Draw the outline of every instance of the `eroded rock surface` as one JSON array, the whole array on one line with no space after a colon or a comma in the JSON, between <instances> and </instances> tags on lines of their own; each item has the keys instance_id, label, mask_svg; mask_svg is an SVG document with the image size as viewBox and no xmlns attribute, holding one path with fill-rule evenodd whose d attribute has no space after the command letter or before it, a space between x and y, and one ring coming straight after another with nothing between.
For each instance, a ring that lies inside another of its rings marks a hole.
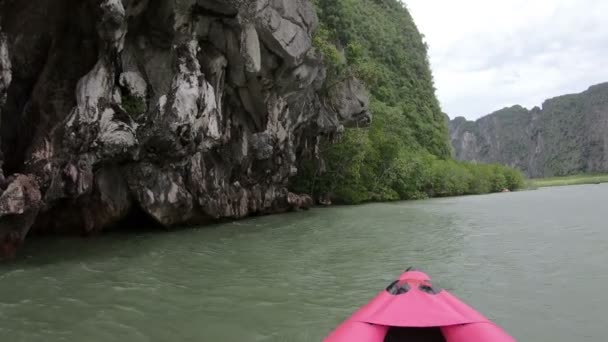
<instances>
[{"instance_id":1,"label":"eroded rock surface","mask_svg":"<svg viewBox=\"0 0 608 342\"><path fill-rule=\"evenodd\" d=\"M366 92L359 80L346 80L322 92L326 74L321 55L310 45L318 22L311 0L97 0L0 1L0 99L2 163L0 206L0 254L10 257L28 233L96 233L112 227L137 209L166 227L282 211L314 204L309 197L287 192L287 180L297 174L297 159L313 150L323 137L334 137L348 125L367 125L370 120Z\"/></svg>"},{"instance_id":2,"label":"eroded rock surface","mask_svg":"<svg viewBox=\"0 0 608 342\"><path fill-rule=\"evenodd\" d=\"M531 178L562 176L585 173L604 173L608 171L608 94L608 82L592 86L582 93L559 96L545 101L542 106L529 110L520 106L505 108L472 122L461 117L453 120L449 123L451 142L454 149L454 156L460 160L488 163L499 163L518 168Z\"/></svg>"}]
</instances>

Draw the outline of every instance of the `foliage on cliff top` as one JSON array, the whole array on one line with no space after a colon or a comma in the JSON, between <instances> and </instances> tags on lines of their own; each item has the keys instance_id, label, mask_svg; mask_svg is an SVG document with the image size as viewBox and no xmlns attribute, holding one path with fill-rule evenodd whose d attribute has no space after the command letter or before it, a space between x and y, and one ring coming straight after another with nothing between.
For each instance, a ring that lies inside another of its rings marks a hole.
<instances>
[{"instance_id":1,"label":"foliage on cliff top","mask_svg":"<svg viewBox=\"0 0 608 342\"><path fill-rule=\"evenodd\" d=\"M355 76L364 81L376 103L374 114L376 119L372 129L383 130L388 123L399 131L399 142L409 148L424 149L437 156L446 157L450 155L450 148L446 139L447 127L440 107L435 95L435 90L427 56L427 48L407 9L397 0L316 0L321 26L315 37L315 45L321 49L331 66L330 78L338 78Z\"/></svg>"},{"instance_id":2,"label":"foliage on cliff top","mask_svg":"<svg viewBox=\"0 0 608 342\"><path fill-rule=\"evenodd\" d=\"M370 129L348 129L339 144L322 146L322 157L326 163L326 172L320 174L312 161L304 161L300 166L300 172L292 187L294 191L310 193L314 195L331 194L334 200L349 203L418 198L430 196L444 196L497 191L507 188L516 189L524 183L520 173L496 166L479 167L450 160L451 150L448 140L447 122L437 99L427 56L427 47L407 9L399 0L315 0L321 24L314 41L316 47L322 52L329 67L327 84L330 86L341 79L355 76L364 81L371 94L370 107L375 117Z\"/></svg>"}]
</instances>

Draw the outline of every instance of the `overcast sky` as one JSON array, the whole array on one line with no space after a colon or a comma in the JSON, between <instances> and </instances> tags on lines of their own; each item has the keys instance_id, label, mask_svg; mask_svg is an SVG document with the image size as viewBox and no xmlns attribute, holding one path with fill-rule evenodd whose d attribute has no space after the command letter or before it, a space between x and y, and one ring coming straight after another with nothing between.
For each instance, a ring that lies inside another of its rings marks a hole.
<instances>
[{"instance_id":1,"label":"overcast sky","mask_svg":"<svg viewBox=\"0 0 608 342\"><path fill-rule=\"evenodd\" d=\"M430 57L438 95L444 111L452 118L459 116L475 119L499 109L516 104L530 108L541 105L544 100L559 95L583 91L591 85L608 81L608 1L603 0L414 0L404 0L430 48Z\"/></svg>"}]
</instances>

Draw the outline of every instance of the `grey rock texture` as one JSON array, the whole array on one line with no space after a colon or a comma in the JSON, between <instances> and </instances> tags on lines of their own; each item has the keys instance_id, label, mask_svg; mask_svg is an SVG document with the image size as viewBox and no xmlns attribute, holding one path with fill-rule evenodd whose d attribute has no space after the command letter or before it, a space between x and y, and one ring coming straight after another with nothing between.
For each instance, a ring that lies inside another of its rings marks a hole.
<instances>
[{"instance_id":1,"label":"grey rock texture","mask_svg":"<svg viewBox=\"0 0 608 342\"><path fill-rule=\"evenodd\" d=\"M450 135L455 157L460 160L474 161L488 163L500 163L521 169L532 178L568 175L582 173L608 172L608 84L601 84L591 87L584 93L561 96L545 101L541 108L535 107L531 111L519 106L503 109L473 122L467 121L463 118L456 118L449 123Z\"/></svg>"},{"instance_id":2,"label":"grey rock texture","mask_svg":"<svg viewBox=\"0 0 608 342\"><path fill-rule=\"evenodd\" d=\"M92 234L111 228L136 211L167 227L283 211L313 205L309 197L287 192L288 179L297 174L297 159L315 149L321 138L334 138L348 125L366 125L371 120L366 92L359 80L346 80L327 91L321 91L326 75L322 57L310 44L318 21L311 0L86 0L26 1L0 0L0 98L2 165L0 204L0 255L10 256L28 233L69 233Z\"/></svg>"}]
</instances>

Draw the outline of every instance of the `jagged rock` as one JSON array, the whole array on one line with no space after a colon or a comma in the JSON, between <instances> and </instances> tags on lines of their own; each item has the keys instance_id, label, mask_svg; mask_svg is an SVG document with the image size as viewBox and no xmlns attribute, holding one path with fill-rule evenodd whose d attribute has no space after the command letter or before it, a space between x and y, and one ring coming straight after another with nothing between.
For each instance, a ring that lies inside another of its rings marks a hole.
<instances>
[{"instance_id":1,"label":"jagged rock","mask_svg":"<svg viewBox=\"0 0 608 342\"><path fill-rule=\"evenodd\" d=\"M358 79L351 79L337 84L330 89L331 106L338 113L340 122L348 122L350 126L355 125L365 126L369 124L369 98L363 84Z\"/></svg>"},{"instance_id":2,"label":"jagged rock","mask_svg":"<svg viewBox=\"0 0 608 342\"><path fill-rule=\"evenodd\" d=\"M311 34L316 28L318 21L312 2L307 0L258 0L258 8L261 8L258 13L255 19L258 30L261 34L261 38L268 47L284 59L291 63L299 60L307 53L310 48L312 39Z\"/></svg>"},{"instance_id":3,"label":"jagged rock","mask_svg":"<svg viewBox=\"0 0 608 342\"><path fill-rule=\"evenodd\" d=\"M310 207L313 201L307 196L288 193L287 181L297 173L297 161L308 151L317 151L322 137L333 137L348 125L369 124L368 100L363 87L357 80L346 80L325 91L325 69L321 55L310 45L318 21L311 0L222 0L115 0L93 1L61 0L33 0L0 2L0 96L1 134L7 180L0 182L0 232L1 254L12 254L27 233L96 233L116 226L135 210L167 227Z\"/></svg>"},{"instance_id":4,"label":"jagged rock","mask_svg":"<svg viewBox=\"0 0 608 342\"><path fill-rule=\"evenodd\" d=\"M9 215L21 215L31 208L40 204L41 196L35 181L31 176L19 175L14 175L0 197L0 219Z\"/></svg>"},{"instance_id":5,"label":"jagged rock","mask_svg":"<svg viewBox=\"0 0 608 342\"><path fill-rule=\"evenodd\" d=\"M5 105L6 98L6 94L12 79L11 60L10 60L6 36L2 33L2 29L0 26L0 107Z\"/></svg>"},{"instance_id":6,"label":"jagged rock","mask_svg":"<svg viewBox=\"0 0 608 342\"><path fill-rule=\"evenodd\" d=\"M242 32L241 37L241 54L244 58L245 62L246 71L250 73L256 73L260 72L261 68L261 51L259 39L255 26L247 24Z\"/></svg>"},{"instance_id":7,"label":"jagged rock","mask_svg":"<svg viewBox=\"0 0 608 342\"><path fill-rule=\"evenodd\" d=\"M314 201L313 200L310 196L305 194L303 195L298 195L293 193L289 193L288 196L288 204L294 209L305 209L305 210L310 208L314 205Z\"/></svg>"},{"instance_id":8,"label":"jagged rock","mask_svg":"<svg viewBox=\"0 0 608 342\"><path fill-rule=\"evenodd\" d=\"M127 179L131 192L135 197L142 209L160 223L164 225L169 226L189 221L192 214L193 204L193 200L192 196L185 186L183 178L179 170L175 170L170 167L162 169L152 164L137 164L127 171Z\"/></svg>"},{"instance_id":9,"label":"jagged rock","mask_svg":"<svg viewBox=\"0 0 608 342\"><path fill-rule=\"evenodd\" d=\"M38 185L33 177L22 175L14 175L7 179L8 184L0 196L0 261L4 258L12 258L16 250L22 243L30 229L39 211L41 204L41 196Z\"/></svg>"},{"instance_id":10,"label":"jagged rock","mask_svg":"<svg viewBox=\"0 0 608 342\"><path fill-rule=\"evenodd\" d=\"M460 117L449 122L450 135L455 159L487 163L498 163L521 169L528 177L536 178L571 175L581 173L604 173L608 171L608 138L606 134L608 130L608 82L591 87L582 93L560 96L544 101L542 108L536 107L530 110L518 105L500 110L472 122Z\"/></svg>"},{"instance_id":11,"label":"jagged rock","mask_svg":"<svg viewBox=\"0 0 608 342\"><path fill-rule=\"evenodd\" d=\"M8 89L11 83L12 79L11 61L9 55L7 40L0 26L0 117L2 117L2 109L6 102L7 95ZM4 167L3 166L3 154L0 150L0 168ZM4 175L2 170L0 170L0 182L4 182Z\"/></svg>"},{"instance_id":12,"label":"jagged rock","mask_svg":"<svg viewBox=\"0 0 608 342\"><path fill-rule=\"evenodd\" d=\"M144 78L137 72L125 72L120 75L119 84L123 87L127 89L130 95L143 99L147 99L147 84Z\"/></svg>"},{"instance_id":13,"label":"jagged rock","mask_svg":"<svg viewBox=\"0 0 608 342\"><path fill-rule=\"evenodd\" d=\"M271 158L273 154L274 150L272 138L268 133L264 132L265 133L257 133L252 135L250 145L253 149L255 154L255 158L258 160L267 160Z\"/></svg>"},{"instance_id":14,"label":"jagged rock","mask_svg":"<svg viewBox=\"0 0 608 342\"><path fill-rule=\"evenodd\" d=\"M126 16L126 12L121 0L103 0L99 6L102 14L97 26L99 36L103 42L113 47L118 50L122 50L127 29Z\"/></svg>"}]
</instances>

